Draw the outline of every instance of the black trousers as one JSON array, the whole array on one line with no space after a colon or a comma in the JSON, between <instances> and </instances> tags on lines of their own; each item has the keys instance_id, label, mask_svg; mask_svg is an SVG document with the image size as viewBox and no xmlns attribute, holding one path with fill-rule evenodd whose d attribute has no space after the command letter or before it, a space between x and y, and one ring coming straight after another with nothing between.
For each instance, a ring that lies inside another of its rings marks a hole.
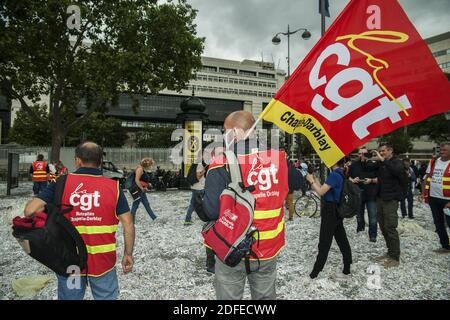
<instances>
[{"instance_id":1,"label":"black trousers","mask_svg":"<svg viewBox=\"0 0 450 320\"><path fill-rule=\"evenodd\" d=\"M338 216L337 211L336 203L322 201L320 233L319 238L318 253L314 267L313 272L317 273L322 271L327 259L330 248L334 237L343 256L344 268L349 267L352 262L352 258L351 249L348 241L343 223L343 219Z\"/></svg>"}]
</instances>

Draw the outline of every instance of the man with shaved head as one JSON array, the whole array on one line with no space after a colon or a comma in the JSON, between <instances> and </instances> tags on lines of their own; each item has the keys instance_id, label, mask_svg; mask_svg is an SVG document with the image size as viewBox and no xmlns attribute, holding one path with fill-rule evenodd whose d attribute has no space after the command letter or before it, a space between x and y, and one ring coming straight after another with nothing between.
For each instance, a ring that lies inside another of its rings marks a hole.
<instances>
[{"instance_id":1,"label":"man with shaved head","mask_svg":"<svg viewBox=\"0 0 450 320\"><path fill-rule=\"evenodd\" d=\"M287 180L287 168L284 152L267 148L257 141L254 134L249 131L253 127L255 120L250 112L244 111L236 111L227 116L224 123L226 148L233 151L237 156L242 175L243 184L247 187L252 186L256 187L252 193L256 200L253 225L258 231L259 239L252 247L252 251L257 255L247 260L243 260L234 268L217 259L215 267L215 279L214 283L217 299L234 300L242 299L246 278L249 282L252 299L276 299L276 274L277 256L285 245L284 228L284 212L283 203L288 191ZM205 184L205 194L200 209L210 221L218 220L220 208L220 196L231 180L225 156L221 155L213 158L208 171Z\"/></svg>"},{"instance_id":2,"label":"man with shaved head","mask_svg":"<svg viewBox=\"0 0 450 320\"><path fill-rule=\"evenodd\" d=\"M116 272L116 239L115 235L119 222L123 224L124 252L122 263L123 273L129 273L133 267L133 251L135 235L133 220L127 201L118 181L103 177L100 169L103 153L103 149L94 142L84 142L75 149L75 165L77 170L73 173L59 177L64 186L62 194L61 203L65 206L69 205L73 207L65 216L76 228L82 237L88 251L88 265L87 270L80 270L80 285L74 288L70 278L57 275L58 281L58 300L83 300L88 280L94 299L107 300L116 300L119 293L118 280ZM24 210L25 216L30 217L37 212L43 211L46 203L56 203L55 194L57 184L53 183L27 204Z\"/></svg>"}]
</instances>

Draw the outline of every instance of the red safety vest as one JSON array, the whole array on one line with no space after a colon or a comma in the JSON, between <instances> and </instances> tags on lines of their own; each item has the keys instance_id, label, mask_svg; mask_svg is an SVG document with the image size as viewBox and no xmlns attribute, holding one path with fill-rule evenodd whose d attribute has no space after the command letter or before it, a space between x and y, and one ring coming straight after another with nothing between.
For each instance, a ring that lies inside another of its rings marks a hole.
<instances>
[{"instance_id":1,"label":"red safety vest","mask_svg":"<svg viewBox=\"0 0 450 320\"><path fill-rule=\"evenodd\" d=\"M437 160L436 159L432 159L431 161L430 159L430 173L426 176L425 181L424 195L423 196L425 202L427 203L429 202L430 194L430 189L432 177L434 172L435 166ZM443 196L450 199L450 162L445 169L442 179L442 183L441 187L442 187Z\"/></svg>"},{"instance_id":2,"label":"red safety vest","mask_svg":"<svg viewBox=\"0 0 450 320\"><path fill-rule=\"evenodd\" d=\"M254 185L256 190L251 193L255 196L256 201L253 224L259 231L259 241L254 244L252 248L260 260L266 260L276 257L285 245L284 210L284 202L288 192L288 172L285 153L274 150L267 150L244 155L238 155L239 162L241 167L243 181L246 186ZM226 164L226 160L224 155L213 160L209 167L209 172ZM258 238L258 234L254 237Z\"/></svg>"},{"instance_id":3,"label":"red safety vest","mask_svg":"<svg viewBox=\"0 0 450 320\"><path fill-rule=\"evenodd\" d=\"M61 167L59 172L58 175L63 175L68 173L68 171L67 167Z\"/></svg>"},{"instance_id":4,"label":"red safety vest","mask_svg":"<svg viewBox=\"0 0 450 320\"><path fill-rule=\"evenodd\" d=\"M47 181L48 179L46 168L47 168L47 162L45 161L34 161L32 164L33 170L32 177L32 181Z\"/></svg>"},{"instance_id":5,"label":"red safety vest","mask_svg":"<svg viewBox=\"0 0 450 320\"><path fill-rule=\"evenodd\" d=\"M88 254L88 275L96 277L104 274L111 270L116 265L116 239L115 234L117 230L119 221L116 213L116 209L119 193L119 182L97 175L73 174L68 174L62 198L62 204L72 204L73 210L64 216L74 225L82 237L86 245Z\"/></svg>"}]
</instances>

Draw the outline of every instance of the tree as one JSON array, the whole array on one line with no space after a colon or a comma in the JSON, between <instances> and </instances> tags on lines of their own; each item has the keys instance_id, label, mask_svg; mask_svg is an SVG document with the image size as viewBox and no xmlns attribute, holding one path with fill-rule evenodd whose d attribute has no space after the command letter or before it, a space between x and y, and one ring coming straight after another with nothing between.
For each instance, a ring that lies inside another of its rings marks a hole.
<instances>
[{"instance_id":1,"label":"tree","mask_svg":"<svg viewBox=\"0 0 450 320\"><path fill-rule=\"evenodd\" d=\"M409 134L405 134L405 129L406 128L402 127L396 130L389 133L380 137L379 140L381 142L388 142L392 144L395 152L397 154L402 154L406 153L411 152L413 148L413 144L412 144L410 135Z\"/></svg>"},{"instance_id":2,"label":"tree","mask_svg":"<svg viewBox=\"0 0 450 320\"><path fill-rule=\"evenodd\" d=\"M166 148L175 146L175 145L180 142L176 141L171 141L171 137L172 133L176 128L176 126L160 127L151 127L150 125L146 124L142 130L136 133L136 143L138 147L147 148Z\"/></svg>"},{"instance_id":3,"label":"tree","mask_svg":"<svg viewBox=\"0 0 450 320\"><path fill-rule=\"evenodd\" d=\"M66 136L65 143L66 146L77 146L83 139L93 141L105 147L121 147L125 142L128 137L125 130L121 125L120 120L112 117L108 117L100 113L93 113L91 116L78 123L76 127ZM49 146L51 142L50 139L51 131L49 127L43 126L32 117L29 113L24 110L19 110L14 124L9 133L9 141L28 146ZM40 115L44 119L49 118L45 106L35 105L31 107L35 113Z\"/></svg>"},{"instance_id":4,"label":"tree","mask_svg":"<svg viewBox=\"0 0 450 320\"><path fill-rule=\"evenodd\" d=\"M438 143L449 140L450 122L445 119L445 114L439 114L428 118L422 121L409 126L408 127L408 134L413 138L419 138L423 136L428 136L431 141Z\"/></svg>"},{"instance_id":5,"label":"tree","mask_svg":"<svg viewBox=\"0 0 450 320\"><path fill-rule=\"evenodd\" d=\"M9 131L8 138L9 142L16 142L16 143L28 146L49 146L51 142L50 139L51 131L49 126L43 126L40 122L36 121L28 112L22 109L17 112L15 122ZM45 121L49 123L48 116L45 106L37 105L37 104L29 107L33 110L33 113L37 115Z\"/></svg>"},{"instance_id":6,"label":"tree","mask_svg":"<svg viewBox=\"0 0 450 320\"><path fill-rule=\"evenodd\" d=\"M23 110L29 114L43 127L51 127L51 160L59 160L59 151L64 138L79 123L95 112L105 112L109 103L117 103L119 93L127 91L133 96L137 94L157 94L161 89L181 90L193 76L193 72L201 66L200 56L202 52L204 39L196 37L195 22L196 11L183 0L158 5L156 0L124 0L120 1L98 0L79 1L75 8L79 8L81 20L76 13L71 17L67 12L72 0L23 0L1 2L0 7L0 87L12 99L18 100ZM31 106L41 100L42 95L50 97L47 118ZM85 101L85 114L81 117L74 116L81 101ZM133 109L137 110L139 99L135 98Z\"/></svg>"},{"instance_id":7,"label":"tree","mask_svg":"<svg viewBox=\"0 0 450 320\"><path fill-rule=\"evenodd\" d=\"M100 113L93 113L90 117L79 123L66 138L65 142L66 146L75 146L84 140L92 141L104 147L122 147L128 137L125 130L121 125L121 121L115 118L106 116Z\"/></svg>"}]
</instances>

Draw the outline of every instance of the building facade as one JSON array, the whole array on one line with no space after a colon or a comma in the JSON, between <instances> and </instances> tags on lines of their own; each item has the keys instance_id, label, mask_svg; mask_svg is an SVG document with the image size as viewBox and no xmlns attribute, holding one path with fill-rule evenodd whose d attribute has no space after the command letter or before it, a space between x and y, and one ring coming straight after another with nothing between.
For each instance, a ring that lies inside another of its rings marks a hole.
<instances>
[{"instance_id":1,"label":"building facade","mask_svg":"<svg viewBox=\"0 0 450 320\"><path fill-rule=\"evenodd\" d=\"M434 56L440 68L446 73L450 73L450 31L445 33L441 34L425 39L425 40Z\"/></svg>"}]
</instances>

